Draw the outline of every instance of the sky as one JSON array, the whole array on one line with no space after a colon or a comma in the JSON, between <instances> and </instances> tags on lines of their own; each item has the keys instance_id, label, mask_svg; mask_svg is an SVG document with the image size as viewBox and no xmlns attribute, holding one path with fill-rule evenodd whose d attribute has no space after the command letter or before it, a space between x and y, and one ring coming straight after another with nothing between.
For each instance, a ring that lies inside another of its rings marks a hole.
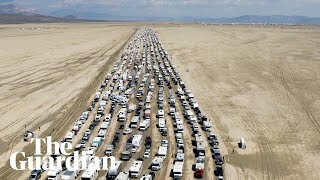
<instances>
[{"instance_id":1,"label":"sky","mask_svg":"<svg viewBox=\"0 0 320 180\"><path fill-rule=\"evenodd\" d=\"M89 16L99 16L103 15L117 17L155 17L169 17L173 18L190 17L212 18L223 17L232 17L244 15L300 15L312 17L320 17L320 0L0 0L0 3L10 3L22 8L34 9L37 12L44 14L56 14L63 13L68 14L72 13L76 15Z\"/></svg>"}]
</instances>

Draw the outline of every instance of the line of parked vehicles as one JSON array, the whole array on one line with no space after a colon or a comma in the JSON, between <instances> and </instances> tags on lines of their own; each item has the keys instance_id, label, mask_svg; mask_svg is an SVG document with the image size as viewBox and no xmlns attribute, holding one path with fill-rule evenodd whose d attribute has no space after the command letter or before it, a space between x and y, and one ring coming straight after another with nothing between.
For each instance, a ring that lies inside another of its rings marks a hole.
<instances>
[{"instance_id":1,"label":"line of parked vehicles","mask_svg":"<svg viewBox=\"0 0 320 180\"><path fill-rule=\"evenodd\" d=\"M114 66L111 73L107 74L86 111L78 118L72 128L61 141L76 144L74 150L81 152L85 151L87 156L84 160L89 166L92 162L94 157L103 155L108 156L119 156L114 167L108 170L105 178L110 179L125 180L131 178L139 178L143 180L151 180L155 178L156 172L161 170L167 158L169 146L176 144L177 150L175 156L172 172L173 179L179 179L183 177L185 157L184 150L184 122L189 124L194 136L196 153L195 176L201 179L204 175L206 158L205 153L208 153L204 143L206 139L210 140L211 149L216 166L215 174L218 179L223 179L223 159L219 147L219 142L216 135L212 130L212 126L207 117L203 115L196 100L191 92L181 79L177 70L171 62L169 57L154 32L148 28L141 28L136 32L135 36ZM64 180L71 179L93 180L98 178L99 170L95 170L89 169L83 172L77 170L73 171L67 170L63 166L61 169L57 168L47 172L47 179L60 179ZM151 151L152 147L158 145L153 143L150 136L144 138L143 134L151 127L151 123L157 123L157 127L163 138L160 142L156 153L150 164L146 164L144 160L151 157ZM168 133L167 121L165 111L166 107L174 123L175 142L170 142L165 138ZM130 136L127 140L121 152L114 152L122 135L126 135ZM108 134L110 131L110 123L116 120L120 125L115 134ZM29 179L39 179L43 173L42 169L32 171ZM134 153L138 153L143 145L144 151L143 157L129 162L132 158ZM156 87L158 89L157 94L157 108L152 106L152 101ZM169 106L165 105L165 90L176 91L170 94L167 101ZM150 167L151 172L142 175L142 171L144 166ZM183 110L183 114L178 113L176 105L180 103ZM152 121L152 113L155 108L157 109L156 120ZM109 144L105 142L108 137L112 137L112 142ZM124 130L125 122L130 121L129 127ZM86 124L90 124L88 129L82 130ZM129 169L123 168L129 163ZM141 133L131 134L137 131L138 129ZM81 166L83 162L80 161L77 166ZM205 137L199 132L203 130ZM80 142L75 141L80 138ZM102 154L98 153L103 150ZM129 115L133 117L129 119Z\"/></svg>"}]
</instances>

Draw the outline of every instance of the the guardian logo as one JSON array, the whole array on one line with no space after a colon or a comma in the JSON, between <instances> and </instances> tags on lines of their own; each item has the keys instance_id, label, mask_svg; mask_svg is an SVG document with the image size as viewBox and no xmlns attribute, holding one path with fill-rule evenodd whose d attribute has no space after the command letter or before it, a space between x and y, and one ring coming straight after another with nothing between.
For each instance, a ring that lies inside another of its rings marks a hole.
<instances>
[{"instance_id":1,"label":"the guardian logo","mask_svg":"<svg viewBox=\"0 0 320 180\"><path fill-rule=\"evenodd\" d=\"M87 151L83 151L80 156L79 151L74 151L72 156L71 155L72 153L66 151L73 149L72 148L72 144L68 142L64 142L60 144L57 142L52 142L51 136L44 138L35 138L31 140L31 142L35 141L35 152L34 156L25 157L25 152L17 152L13 153L10 157L10 167L16 170L21 170L30 169L28 170L40 169L47 170L62 169L62 164L64 163L66 168L71 171L82 170L88 170L86 169L95 170L107 170L111 168L115 167L115 157L112 156L108 157L104 157L100 158L87 153ZM46 155L41 153L42 146L41 144L42 140L46 147ZM21 160L17 163L17 155L21 154L25 160ZM54 150L51 148L54 147Z\"/></svg>"}]
</instances>

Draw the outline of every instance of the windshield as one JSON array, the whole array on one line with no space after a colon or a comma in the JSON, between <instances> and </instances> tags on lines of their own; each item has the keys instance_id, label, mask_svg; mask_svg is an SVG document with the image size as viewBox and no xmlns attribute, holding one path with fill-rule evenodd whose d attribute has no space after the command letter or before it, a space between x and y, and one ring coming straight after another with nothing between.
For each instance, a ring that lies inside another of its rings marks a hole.
<instances>
[{"instance_id":1,"label":"windshield","mask_svg":"<svg viewBox=\"0 0 320 180\"><path fill-rule=\"evenodd\" d=\"M33 178L36 178L36 175L33 174L29 177Z\"/></svg>"}]
</instances>

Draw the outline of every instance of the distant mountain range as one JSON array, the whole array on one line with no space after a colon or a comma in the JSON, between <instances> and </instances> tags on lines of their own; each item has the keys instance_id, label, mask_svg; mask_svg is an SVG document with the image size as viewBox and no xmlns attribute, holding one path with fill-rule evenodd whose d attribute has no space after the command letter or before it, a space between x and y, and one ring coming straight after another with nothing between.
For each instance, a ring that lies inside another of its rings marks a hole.
<instances>
[{"instance_id":1,"label":"distant mountain range","mask_svg":"<svg viewBox=\"0 0 320 180\"><path fill-rule=\"evenodd\" d=\"M320 18L312 18L304 16L286 16L280 15L266 16L248 15L244 15L246 16L242 16L229 18L221 17L223 18L198 18L186 17L181 19L184 21L202 22L221 23L279 23L283 24L283 23L304 24L320 24Z\"/></svg>"},{"instance_id":2,"label":"distant mountain range","mask_svg":"<svg viewBox=\"0 0 320 180\"><path fill-rule=\"evenodd\" d=\"M67 15L63 17L58 17L47 15L37 14L34 10L30 9L22 9L10 4L6 5L1 5L0 3L0 24L12 24L33 23L48 23L69 22L75 22L98 21L100 20L92 20L80 19L72 15Z\"/></svg>"},{"instance_id":3,"label":"distant mountain range","mask_svg":"<svg viewBox=\"0 0 320 180\"><path fill-rule=\"evenodd\" d=\"M72 10L66 9L60 9L53 12L47 15L38 14L32 9L25 9L19 8L14 5L10 4L2 5L0 3L0 23L29 23L62 22L97 21L144 21L167 22L177 22L218 23L278 23L285 24L283 23L302 24L320 24L320 17L316 18L312 18L304 16L288 16L278 15L268 16L248 15L236 17L226 18L228 17L214 18L208 18L186 17L175 18L167 17L144 17L116 16L110 15L106 13L92 12L76 12Z\"/></svg>"},{"instance_id":4,"label":"distant mountain range","mask_svg":"<svg viewBox=\"0 0 320 180\"><path fill-rule=\"evenodd\" d=\"M32 9L23 8L19 8L12 4L0 4L0 14L17 14L30 15L35 14L35 11Z\"/></svg>"}]
</instances>

